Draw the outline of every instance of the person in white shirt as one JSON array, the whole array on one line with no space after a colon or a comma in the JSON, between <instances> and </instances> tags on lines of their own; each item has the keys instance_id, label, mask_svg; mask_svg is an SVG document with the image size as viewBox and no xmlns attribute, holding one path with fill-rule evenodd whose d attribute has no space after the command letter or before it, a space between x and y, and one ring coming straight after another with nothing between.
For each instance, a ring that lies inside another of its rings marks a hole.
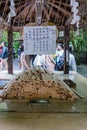
<instances>
[{"instance_id":1,"label":"person in white shirt","mask_svg":"<svg viewBox=\"0 0 87 130\"><path fill-rule=\"evenodd\" d=\"M45 55L37 55L34 60L33 65L35 66L39 66L44 67L45 65Z\"/></svg>"},{"instance_id":2,"label":"person in white shirt","mask_svg":"<svg viewBox=\"0 0 87 130\"><path fill-rule=\"evenodd\" d=\"M77 71L76 63L74 55L72 53L72 47L70 45L69 50L69 70L73 71Z\"/></svg>"}]
</instances>

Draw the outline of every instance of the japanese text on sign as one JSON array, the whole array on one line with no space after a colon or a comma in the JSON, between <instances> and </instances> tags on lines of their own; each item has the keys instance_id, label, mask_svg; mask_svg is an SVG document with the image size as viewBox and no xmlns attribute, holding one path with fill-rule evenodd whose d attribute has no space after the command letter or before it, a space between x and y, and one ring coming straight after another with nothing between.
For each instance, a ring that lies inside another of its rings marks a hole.
<instances>
[{"instance_id":1,"label":"japanese text on sign","mask_svg":"<svg viewBox=\"0 0 87 130\"><path fill-rule=\"evenodd\" d=\"M28 27L30 26L25 26L24 29L24 53L28 55L29 53L30 55L37 54L53 54L55 53L56 45L56 26L36 26Z\"/></svg>"}]
</instances>

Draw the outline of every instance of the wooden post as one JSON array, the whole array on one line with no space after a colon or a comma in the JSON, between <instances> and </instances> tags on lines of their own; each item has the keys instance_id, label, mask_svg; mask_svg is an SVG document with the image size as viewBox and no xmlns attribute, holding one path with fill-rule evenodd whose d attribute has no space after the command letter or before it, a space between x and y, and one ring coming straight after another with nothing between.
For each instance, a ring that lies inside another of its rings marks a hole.
<instances>
[{"instance_id":1,"label":"wooden post","mask_svg":"<svg viewBox=\"0 0 87 130\"><path fill-rule=\"evenodd\" d=\"M9 74L13 74L13 30L11 24L8 31L8 72Z\"/></svg>"},{"instance_id":2,"label":"wooden post","mask_svg":"<svg viewBox=\"0 0 87 130\"><path fill-rule=\"evenodd\" d=\"M69 25L65 25L65 38L64 51L65 55L64 56L64 74L69 74Z\"/></svg>"}]
</instances>

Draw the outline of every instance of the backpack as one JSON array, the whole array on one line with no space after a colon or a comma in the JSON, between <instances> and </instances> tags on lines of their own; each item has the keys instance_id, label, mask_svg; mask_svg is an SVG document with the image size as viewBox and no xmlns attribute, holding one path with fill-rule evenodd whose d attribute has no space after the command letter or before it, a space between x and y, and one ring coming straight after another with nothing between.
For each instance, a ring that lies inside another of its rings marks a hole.
<instances>
[{"instance_id":1,"label":"backpack","mask_svg":"<svg viewBox=\"0 0 87 130\"><path fill-rule=\"evenodd\" d=\"M65 54L61 55L58 62L56 62L55 69L56 70L63 71L64 65L64 55Z\"/></svg>"},{"instance_id":2,"label":"backpack","mask_svg":"<svg viewBox=\"0 0 87 130\"><path fill-rule=\"evenodd\" d=\"M8 58L8 51L7 47L3 47L2 52L2 59Z\"/></svg>"}]
</instances>

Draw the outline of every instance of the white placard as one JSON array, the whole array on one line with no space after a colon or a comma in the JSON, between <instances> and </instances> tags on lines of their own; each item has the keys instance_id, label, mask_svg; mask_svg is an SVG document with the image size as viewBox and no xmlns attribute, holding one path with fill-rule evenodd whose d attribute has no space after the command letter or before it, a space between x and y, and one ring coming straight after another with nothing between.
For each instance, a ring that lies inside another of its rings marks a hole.
<instances>
[{"instance_id":1,"label":"white placard","mask_svg":"<svg viewBox=\"0 0 87 130\"><path fill-rule=\"evenodd\" d=\"M59 31L59 38L62 37L64 37L64 31Z\"/></svg>"},{"instance_id":2,"label":"white placard","mask_svg":"<svg viewBox=\"0 0 87 130\"><path fill-rule=\"evenodd\" d=\"M56 26L34 26L28 27L30 26L25 26L24 29L24 52L26 55L31 54L29 55L38 54L54 54L56 49Z\"/></svg>"}]
</instances>

